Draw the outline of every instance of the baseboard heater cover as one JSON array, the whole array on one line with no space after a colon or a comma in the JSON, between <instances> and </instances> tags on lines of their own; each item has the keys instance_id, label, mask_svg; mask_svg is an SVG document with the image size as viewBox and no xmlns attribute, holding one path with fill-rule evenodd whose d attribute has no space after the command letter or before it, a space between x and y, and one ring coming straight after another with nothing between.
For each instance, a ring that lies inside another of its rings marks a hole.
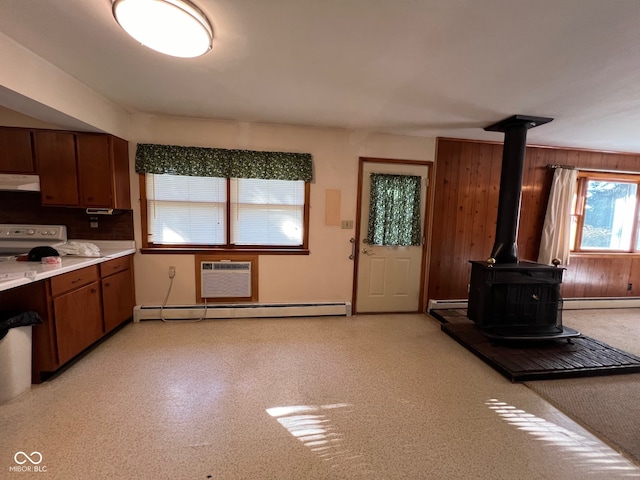
<instances>
[{"instance_id":1,"label":"baseboard heater cover","mask_svg":"<svg viewBox=\"0 0 640 480\"><path fill-rule=\"evenodd\" d=\"M352 311L350 302L326 303L261 303L239 304L206 304L206 319L250 318L318 316L351 316ZM205 310L205 304L196 305L172 305L162 308L158 306L139 305L134 308L133 322L138 322L142 320L157 320L161 318L170 319L197 319L202 317Z\"/></svg>"},{"instance_id":2,"label":"baseboard heater cover","mask_svg":"<svg viewBox=\"0 0 640 480\"><path fill-rule=\"evenodd\" d=\"M591 298L563 298L563 309L567 310L576 309L601 309L624 308L640 308L640 297L593 297ZM467 308L467 299L457 299L455 300L429 300L428 307L428 311L434 310Z\"/></svg>"}]
</instances>

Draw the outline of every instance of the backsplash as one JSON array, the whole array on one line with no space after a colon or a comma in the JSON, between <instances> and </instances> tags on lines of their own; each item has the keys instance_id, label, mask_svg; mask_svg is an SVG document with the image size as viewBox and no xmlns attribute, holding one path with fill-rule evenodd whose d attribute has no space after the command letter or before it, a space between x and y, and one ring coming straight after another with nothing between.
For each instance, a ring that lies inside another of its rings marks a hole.
<instances>
[{"instance_id":1,"label":"backsplash","mask_svg":"<svg viewBox=\"0 0 640 480\"><path fill-rule=\"evenodd\" d=\"M91 216L85 213L85 209L79 208L53 207L44 207L40 205L40 192L0 192L0 224L31 224L54 225L66 225L68 238L73 239L100 240L134 240L133 214L131 210L119 210L113 215L99 215ZM93 229L90 225L90 217L97 218L98 227Z\"/></svg>"}]
</instances>

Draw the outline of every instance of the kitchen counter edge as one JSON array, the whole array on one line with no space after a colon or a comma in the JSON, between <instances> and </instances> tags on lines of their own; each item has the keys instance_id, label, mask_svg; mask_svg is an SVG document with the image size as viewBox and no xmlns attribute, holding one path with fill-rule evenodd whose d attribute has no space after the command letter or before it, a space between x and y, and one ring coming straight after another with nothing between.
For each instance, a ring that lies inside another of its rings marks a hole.
<instances>
[{"instance_id":1,"label":"kitchen counter edge","mask_svg":"<svg viewBox=\"0 0 640 480\"><path fill-rule=\"evenodd\" d=\"M31 278L27 277L0 281L0 291L4 291L56 276L74 271L86 267L102 263L116 258L136 254L136 248L126 248L122 249L103 249L101 257L84 257L62 256L62 265L49 270L44 266L40 264L34 264L31 269L27 263L22 271L36 271L35 277ZM2 265L0 262L0 274Z\"/></svg>"}]
</instances>

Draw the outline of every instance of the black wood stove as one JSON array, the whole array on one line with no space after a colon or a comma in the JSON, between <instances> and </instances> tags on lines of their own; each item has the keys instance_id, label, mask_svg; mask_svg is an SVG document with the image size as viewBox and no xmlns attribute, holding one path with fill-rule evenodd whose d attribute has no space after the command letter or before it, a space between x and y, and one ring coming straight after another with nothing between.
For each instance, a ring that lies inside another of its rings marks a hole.
<instances>
[{"instance_id":1,"label":"black wood stove","mask_svg":"<svg viewBox=\"0 0 640 480\"><path fill-rule=\"evenodd\" d=\"M550 122L551 118L516 115L488 127L484 130L505 132L495 242L490 257L485 261L472 261L467 317L476 323L479 329L491 338L510 340L541 340L576 337L579 333L562 325L562 301L560 293L563 271L558 262L554 262L555 266L519 261L517 251L517 234L522 188L527 131L531 128Z\"/></svg>"}]
</instances>

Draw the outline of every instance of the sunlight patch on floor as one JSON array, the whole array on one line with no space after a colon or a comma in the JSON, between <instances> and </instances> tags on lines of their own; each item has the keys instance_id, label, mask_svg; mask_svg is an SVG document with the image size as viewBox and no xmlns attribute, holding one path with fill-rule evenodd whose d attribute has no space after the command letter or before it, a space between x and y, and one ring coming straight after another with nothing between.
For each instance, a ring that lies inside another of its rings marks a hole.
<instances>
[{"instance_id":1,"label":"sunlight patch on floor","mask_svg":"<svg viewBox=\"0 0 640 480\"><path fill-rule=\"evenodd\" d=\"M344 434L338 430L332 417L338 411L342 413L349 413L353 405L344 403L323 405L306 405L273 407L266 410L269 415L275 418L294 437L300 441L315 454L333 468L347 468L354 474L365 476L372 472L372 466L367 462L362 453L354 451L347 445Z\"/></svg>"},{"instance_id":2,"label":"sunlight patch on floor","mask_svg":"<svg viewBox=\"0 0 640 480\"><path fill-rule=\"evenodd\" d=\"M590 473L596 472L629 471L628 477L639 478L640 474L635 473L636 467L622 458L609 448L558 425L501 401L497 399L490 399L484 403L503 419L518 429L523 431L552 446L562 451L575 455L571 460L575 465L587 467Z\"/></svg>"}]
</instances>

